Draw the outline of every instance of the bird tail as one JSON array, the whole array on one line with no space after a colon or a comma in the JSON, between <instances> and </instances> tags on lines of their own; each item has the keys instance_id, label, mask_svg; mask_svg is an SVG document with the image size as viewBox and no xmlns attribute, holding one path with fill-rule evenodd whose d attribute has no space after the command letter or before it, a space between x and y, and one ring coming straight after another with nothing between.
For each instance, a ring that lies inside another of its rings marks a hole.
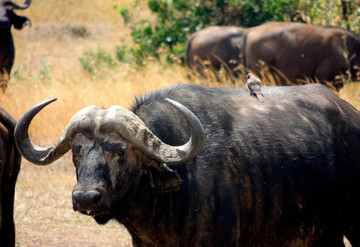
<instances>
[{"instance_id":1,"label":"bird tail","mask_svg":"<svg viewBox=\"0 0 360 247\"><path fill-rule=\"evenodd\" d=\"M259 101L259 102L264 103L264 97L262 93L260 93L256 95Z\"/></svg>"}]
</instances>

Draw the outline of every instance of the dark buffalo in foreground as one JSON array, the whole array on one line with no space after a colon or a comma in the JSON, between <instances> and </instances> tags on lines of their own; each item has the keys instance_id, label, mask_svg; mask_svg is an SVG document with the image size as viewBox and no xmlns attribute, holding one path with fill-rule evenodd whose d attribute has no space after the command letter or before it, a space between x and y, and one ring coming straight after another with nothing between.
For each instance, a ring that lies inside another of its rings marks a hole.
<instances>
[{"instance_id":1,"label":"dark buffalo in foreground","mask_svg":"<svg viewBox=\"0 0 360 247\"><path fill-rule=\"evenodd\" d=\"M76 170L77 182L72 193L73 209L91 217L102 225L114 218L126 227L132 236L134 246L263 246L344 246L343 235L347 237L353 246L360 246L360 151L360 113L349 104L321 85L310 84L292 87L262 87L264 103L260 102L245 89L205 88L193 85L182 85L164 89L137 99L131 111L116 105L106 109L95 106L85 108L74 115L56 144L47 148L34 145L29 138L28 129L32 118L53 100L44 102L32 108L21 117L15 130L16 143L24 156L30 161L39 165L50 164L71 149Z\"/></svg>"},{"instance_id":2,"label":"dark buffalo in foreground","mask_svg":"<svg viewBox=\"0 0 360 247\"><path fill-rule=\"evenodd\" d=\"M260 76L260 71L263 67L260 61L264 62L270 69L281 84L286 85L289 81L293 83L308 78L313 81L317 80L322 83L331 82L336 89L340 89L344 83L336 77L340 75L344 75L349 71L353 80L357 79L357 75L360 68L360 39L350 32L340 28L316 26L300 23L282 22L270 22L251 29L246 33L245 56L245 66Z\"/></svg>"},{"instance_id":3,"label":"dark buffalo in foreground","mask_svg":"<svg viewBox=\"0 0 360 247\"><path fill-rule=\"evenodd\" d=\"M21 6L12 1L8 0L0 0L0 86L4 91L7 86L7 80L10 75L11 71L14 61L15 55L15 51L13 39L11 31L11 26L17 29L21 29L27 25L31 25L30 21L27 17L19 16L15 14L14 10L22 10L26 9L30 6L31 0L26 0Z\"/></svg>"},{"instance_id":4,"label":"dark buffalo in foreground","mask_svg":"<svg viewBox=\"0 0 360 247\"><path fill-rule=\"evenodd\" d=\"M0 107L0 245L6 247L15 246L15 228L13 216L14 204L15 185L20 168L21 155L16 148L13 133L15 128L16 122L4 109Z\"/></svg>"},{"instance_id":5,"label":"dark buffalo in foreground","mask_svg":"<svg viewBox=\"0 0 360 247\"><path fill-rule=\"evenodd\" d=\"M241 63L242 65L242 51L243 35L246 29L244 28L232 26L212 26L196 32L188 39L186 46L186 63L188 67L196 71L203 76L205 75L204 71L209 70L216 73L223 67L228 75L232 78L241 72L236 70Z\"/></svg>"}]
</instances>

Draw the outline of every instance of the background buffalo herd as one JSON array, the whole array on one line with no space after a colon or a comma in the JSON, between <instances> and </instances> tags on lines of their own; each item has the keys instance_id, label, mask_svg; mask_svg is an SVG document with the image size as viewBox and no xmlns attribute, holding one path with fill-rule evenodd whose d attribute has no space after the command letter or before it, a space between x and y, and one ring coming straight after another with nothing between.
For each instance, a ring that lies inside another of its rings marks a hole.
<instances>
[{"instance_id":1,"label":"background buffalo herd","mask_svg":"<svg viewBox=\"0 0 360 247\"><path fill-rule=\"evenodd\" d=\"M315 26L301 23L283 22L269 22L252 28L246 28L231 26L213 26L205 28L191 35L188 40L186 47L186 64L193 75L205 77L209 75L209 71L218 77L219 70L223 69L227 75L234 83L249 72L256 74L263 82L270 79L276 81L276 85L296 85L308 83L320 83L328 86L336 92L344 86L344 82L355 82L359 79L360 59L360 39L352 33L341 28L329 26ZM20 168L20 156L14 141L13 133L16 123L15 119L0 106L0 242L1 246L15 246L15 229L13 217L15 184ZM31 0L27 0L21 5L11 1L0 0L0 87L5 94L9 84L11 72L15 57L14 41L11 31L12 27L20 30L27 25L32 26L29 17L19 16L13 11L27 9L31 4Z\"/></svg>"},{"instance_id":2,"label":"background buffalo herd","mask_svg":"<svg viewBox=\"0 0 360 247\"><path fill-rule=\"evenodd\" d=\"M237 76L245 71L253 72L262 78L265 65L268 69L267 76L271 76L280 85L296 85L307 81L325 84L328 82L338 91L343 85L342 75L357 81L359 75L360 55L360 39L352 33L344 29L331 26L315 26L301 23L281 22L269 22L253 28L227 27L215 26L206 28L195 33L188 40L186 50L186 62L189 67L197 71L202 76L207 68L216 72L222 67L232 77Z\"/></svg>"}]
</instances>

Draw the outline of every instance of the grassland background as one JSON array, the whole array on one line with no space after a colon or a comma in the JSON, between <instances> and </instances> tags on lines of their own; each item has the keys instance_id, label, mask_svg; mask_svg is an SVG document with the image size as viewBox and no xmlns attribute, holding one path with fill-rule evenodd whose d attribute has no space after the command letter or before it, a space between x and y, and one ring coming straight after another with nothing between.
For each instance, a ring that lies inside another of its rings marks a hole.
<instances>
[{"instance_id":1,"label":"grassland background","mask_svg":"<svg viewBox=\"0 0 360 247\"><path fill-rule=\"evenodd\" d=\"M57 97L58 101L45 108L34 120L30 129L30 135L34 142L42 146L52 145L57 139L73 114L85 106L94 104L106 107L115 104L129 107L133 101L133 96L171 85L188 82L186 69L178 65L164 67L154 60L146 63L144 69L139 70L127 64L120 65L95 79L82 69L79 59L86 51L102 48L111 54L115 52L116 45L123 44L131 45L130 30L124 23L112 5L131 4L132 0L116 1L88 0L33 0L29 9L16 13L30 17L33 27L13 31L16 49L16 57L13 69L14 74L5 93L0 93L0 105L17 119L29 108L46 99ZM125 229L114 221L104 226L98 225L90 218L72 211L71 191L76 182L75 174L70 153L61 159L48 167L38 167L23 160L16 189L15 210L16 246L131 246L131 240ZM360 108L360 84L348 84L338 94L356 107ZM85 37L74 36L71 30L84 26L88 33ZM135 14L133 18L151 16L145 6ZM201 79L191 82L216 85L215 82L205 82Z\"/></svg>"}]
</instances>

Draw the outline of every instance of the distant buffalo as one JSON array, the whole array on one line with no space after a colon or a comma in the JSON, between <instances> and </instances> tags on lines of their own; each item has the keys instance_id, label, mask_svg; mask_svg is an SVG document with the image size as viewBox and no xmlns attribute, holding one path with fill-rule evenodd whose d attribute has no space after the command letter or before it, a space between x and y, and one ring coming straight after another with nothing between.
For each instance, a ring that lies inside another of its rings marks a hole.
<instances>
[{"instance_id":1,"label":"distant buffalo","mask_svg":"<svg viewBox=\"0 0 360 247\"><path fill-rule=\"evenodd\" d=\"M356 79L360 64L360 39L350 32L340 28L316 26L306 24L286 22L282 23L276 22L270 22L251 29L246 33L245 53L245 67L259 75L262 68L261 61L268 66L275 78L278 78L279 83L283 85L288 84L288 81L295 83L299 80L307 78L313 81L319 81L320 83L331 82L336 89L340 89L343 85L342 80L336 80L336 76L341 75L345 75L349 70L352 80Z\"/></svg>"},{"instance_id":2,"label":"distant buffalo","mask_svg":"<svg viewBox=\"0 0 360 247\"><path fill-rule=\"evenodd\" d=\"M232 26L212 26L201 30L193 34L188 41L186 47L186 62L188 66L196 71L201 75L205 75L204 71L208 69L216 73L222 67L225 69L226 73L232 77L240 72L235 69L242 63L242 51L243 35L246 29L244 28Z\"/></svg>"},{"instance_id":3,"label":"distant buffalo","mask_svg":"<svg viewBox=\"0 0 360 247\"><path fill-rule=\"evenodd\" d=\"M8 114L4 109L0 107L0 245L3 247L11 247L15 246L15 227L13 217L15 187L15 185L20 168L21 157L15 145L13 133L16 123L15 119Z\"/></svg>"},{"instance_id":4,"label":"distant buffalo","mask_svg":"<svg viewBox=\"0 0 360 247\"><path fill-rule=\"evenodd\" d=\"M189 67L203 75L204 67L219 70L221 65L230 73L238 74L236 70L241 64L249 71L261 76L265 65L269 69L276 81L281 85L298 84L300 80L308 79L322 83L331 82L334 87L339 90L343 85L340 75L350 75L352 80L357 80L360 64L360 39L350 32L340 28L316 26L301 23L285 22L269 22L253 28L248 29L232 27L210 27L193 34L188 41L186 51L186 62Z\"/></svg>"},{"instance_id":5,"label":"distant buffalo","mask_svg":"<svg viewBox=\"0 0 360 247\"><path fill-rule=\"evenodd\" d=\"M31 25L30 21L27 17L21 16L16 15L13 10L22 10L26 9L30 6L31 0L27 0L21 5L19 5L14 2L7 0L0 0L0 86L4 91L7 86L7 79L9 78L14 61L15 55L15 51L13 39L11 31L12 24L16 29L21 29L27 25Z\"/></svg>"}]
</instances>

